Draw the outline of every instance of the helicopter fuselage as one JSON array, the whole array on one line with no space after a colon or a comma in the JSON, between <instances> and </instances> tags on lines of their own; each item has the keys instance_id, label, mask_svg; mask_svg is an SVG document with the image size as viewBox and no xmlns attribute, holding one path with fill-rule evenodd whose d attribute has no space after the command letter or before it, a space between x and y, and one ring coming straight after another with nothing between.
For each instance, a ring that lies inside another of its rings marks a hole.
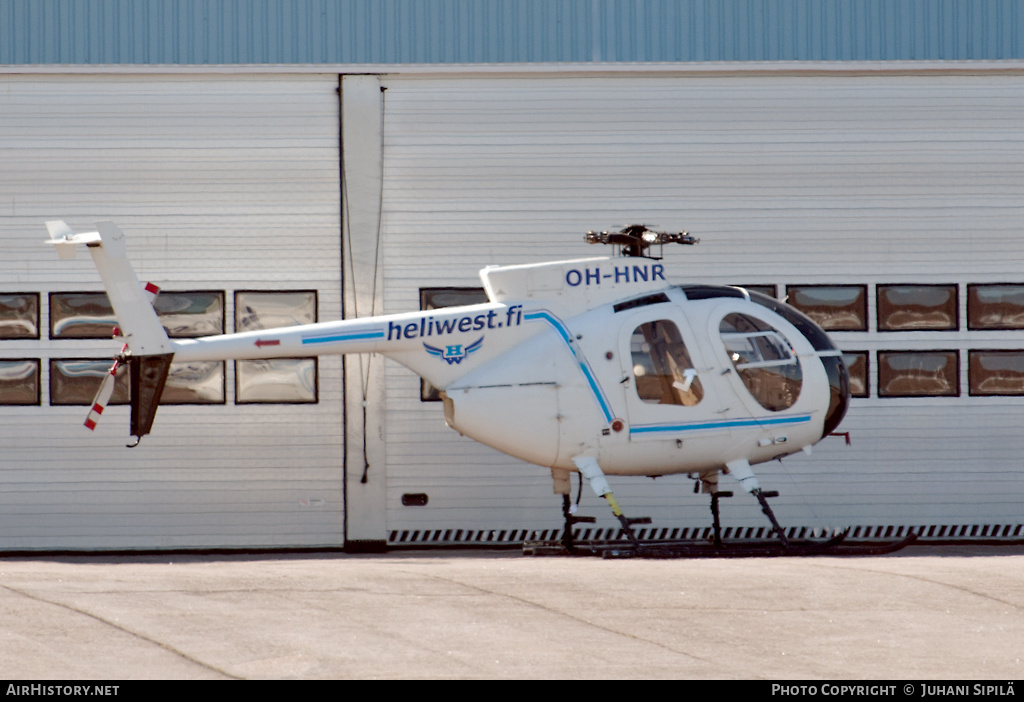
<instances>
[{"instance_id":1,"label":"helicopter fuselage","mask_svg":"<svg viewBox=\"0 0 1024 702\"><path fill-rule=\"evenodd\" d=\"M593 284L606 286L588 296L615 299L578 312L547 289L548 298L541 303L525 297L505 308L522 310L522 321L506 332L525 336L511 348L443 387L446 422L460 433L530 462L570 470L581 454L595 458L606 474L643 475L715 471L739 458L756 464L805 449L834 429L845 411L849 389L839 353L812 321L781 303L738 288L719 286L672 286L659 277L654 281L626 275L638 259L606 259L586 262ZM579 262L535 266L530 272L539 279L543 268L553 268L567 288L587 284ZM495 287L486 270L481 272L490 293ZM645 265L663 270L662 264L643 261ZM777 313L783 308L790 320Z\"/></svg>"},{"instance_id":2,"label":"helicopter fuselage","mask_svg":"<svg viewBox=\"0 0 1024 702\"><path fill-rule=\"evenodd\" d=\"M118 317L127 356L140 360L140 396L148 397L140 434L148 431L171 361L277 358L376 352L402 363L442 391L446 423L460 433L530 463L570 471L595 460L606 474L628 475L715 472L740 460L752 465L805 449L835 429L845 412L849 396L848 380L839 351L813 321L783 302L737 287L671 284L672 272L666 262L643 256L603 257L483 269L480 273L489 303L188 339L168 339L125 257L124 236L113 224L101 223L98 232L75 234L64 223L51 223L51 237L63 255L79 243L89 247Z\"/></svg>"},{"instance_id":3,"label":"helicopter fuselage","mask_svg":"<svg viewBox=\"0 0 1024 702\"><path fill-rule=\"evenodd\" d=\"M644 253L654 243L694 244L697 240L682 232L675 235L636 224L616 233L587 233L587 242L618 245L626 255L482 269L480 275L489 303L262 330L254 314L247 317L252 331L190 339L170 340L150 303L157 288L141 286L127 259L124 234L112 223L98 223L98 231L77 233L62 221L46 223L60 257L72 257L78 245L88 246L117 317L123 349L101 384L84 425L92 430L111 396L120 364L127 361L131 386L131 433L139 440L148 433L174 362L303 357L336 354L379 353L404 365L441 390L446 423L460 433L510 455L551 469L555 493L563 495L564 548L574 549L574 525L589 518L576 517L570 498L570 470L579 472L596 494L605 498L636 551L640 543L604 475L695 474L712 497L714 544L721 544L718 510L718 473L727 471L762 507L780 541L788 547L788 540L750 466L806 449L834 430L846 413L850 383L840 352L819 326L797 310L767 296L738 287L671 284L667 264Z\"/></svg>"},{"instance_id":4,"label":"helicopter fuselage","mask_svg":"<svg viewBox=\"0 0 1024 702\"><path fill-rule=\"evenodd\" d=\"M805 449L836 427L844 412L849 392L840 354L821 329L799 312L777 301L733 286L671 286L665 264L648 258L602 258L484 269L480 274L491 301L485 304L172 342L176 361L366 352L377 352L401 362L442 390L447 424L460 433L523 460L548 467L572 470L579 455L594 457L607 474L642 475L715 471L741 457L754 465Z\"/></svg>"}]
</instances>

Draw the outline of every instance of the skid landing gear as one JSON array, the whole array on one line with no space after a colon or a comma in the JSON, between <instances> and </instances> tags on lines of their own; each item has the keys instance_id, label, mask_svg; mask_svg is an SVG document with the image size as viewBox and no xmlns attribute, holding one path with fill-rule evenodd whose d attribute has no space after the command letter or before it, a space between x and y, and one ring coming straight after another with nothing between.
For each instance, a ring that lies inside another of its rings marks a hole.
<instances>
[{"instance_id":1,"label":"skid landing gear","mask_svg":"<svg viewBox=\"0 0 1024 702\"><path fill-rule=\"evenodd\" d=\"M649 542L641 542L635 547L629 542L590 542L576 541L571 550L556 542L531 541L523 543L523 554L529 556L589 556L610 559L635 558L655 559L785 557L829 556L835 557L884 555L896 552L912 544L917 539L915 534L898 541L847 541L848 529L827 538L799 540L790 539L787 547L777 539L759 540L736 540L717 545L711 540L680 540Z\"/></svg>"},{"instance_id":2,"label":"skid landing gear","mask_svg":"<svg viewBox=\"0 0 1024 702\"><path fill-rule=\"evenodd\" d=\"M630 518L623 513L595 459L585 457L575 460L581 476L587 480L597 495L604 497L622 526L622 530L632 548L637 551L642 545L632 528L634 524L651 524L650 517ZM596 523L595 517L579 516L575 514L575 508L579 501L579 494L575 505L571 502L569 491L569 474L564 471L557 472L553 471L556 492L561 492L563 499L563 513L564 523L563 534L560 544L567 553L574 554L578 552L577 544L573 527L578 523ZM582 489L582 480L579 488Z\"/></svg>"},{"instance_id":3,"label":"skid landing gear","mask_svg":"<svg viewBox=\"0 0 1024 702\"><path fill-rule=\"evenodd\" d=\"M575 524L580 523L596 523L596 518L589 516L577 516L574 511L569 494L563 494L563 512L564 524L563 535L561 541L562 546L569 552L574 552L576 547L574 528Z\"/></svg>"},{"instance_id":4,"label":"skid landing gear","mask_svg":"<svg viewBox=\"0 0 1024 702\"><path fill-rule=\"evenodd\" d=\"M650 524L650 518L627 518L619 507L595 459L577 460L577 466L598 495L605 497L622 526L626 541L576 541L573 527L578 523L594 523L594 517L577 516L569 494L570 483L568 472L554 473L556 490L563 498L564 531L560 542L527 541L523 546L524 555L538 556L553 555L598 556L605 558L728 558L829 555L833 556L882 555L900 550L917 540L915 534L898 541L847 541L848 530L818 539L790 539L779 523L767 500L778 495L776 491L762 491L746 461L728 466L729 473L758 500L763 512L771 523L775 538L723 542L720 518L720 499L733 496L732 492L718 490L717 474L703 477L694 489L709 494L713 525L713 539L640 542L632 528L633 524Z\"/></svg>"}]
</instances>

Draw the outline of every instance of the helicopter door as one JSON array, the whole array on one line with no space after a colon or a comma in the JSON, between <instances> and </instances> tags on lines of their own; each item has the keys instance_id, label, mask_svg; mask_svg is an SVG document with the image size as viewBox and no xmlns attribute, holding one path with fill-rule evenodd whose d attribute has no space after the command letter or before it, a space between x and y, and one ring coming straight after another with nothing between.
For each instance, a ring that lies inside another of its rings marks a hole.
<instances>
[{"instance_id":1,"label":"helicopter door","mask_svg":"<svg viewBox=\"0 0 1024 702\"><path fill-rule=\"evenodd\" d=\"M625 393L631 429L630 440L666 439L679 424L703 419L707 412L706 389L701 374L701 362L689 328L679 316L673 319L658 318L644 320L642 316L634 322L625 325L624 349L622 355L624 376L622 386Z\"/></svg>"}]
</instances>

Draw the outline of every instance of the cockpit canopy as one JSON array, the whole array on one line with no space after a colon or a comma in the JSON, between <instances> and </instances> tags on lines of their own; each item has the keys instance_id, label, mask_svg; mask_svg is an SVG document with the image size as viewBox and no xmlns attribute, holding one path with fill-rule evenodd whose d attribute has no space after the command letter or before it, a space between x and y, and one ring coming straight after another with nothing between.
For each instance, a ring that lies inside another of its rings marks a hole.
<instances>
[{"instance_id":1,"label":"cockpit canopy","mask_svg":"<svg viewBox=\"0 0 1024 702\"><path fill-rule=\"evenodd\" d=\"M803 378L801 366L788 340L778 331L763 321L748 315L731 312L722 319L719 329L721 337L733 366L749 392L761 406L770 411L779 411L787 409L795 404L800 394Z\"/></svg>"},{"instance_id":2,"label":"cockpit canopy","mask_svg":"<svg viewBox=\"0 0 1024 702\"><path fill-rule=\"evenodd\" d=\"M850 394L848 372L842 360L841 354L823 329L802 312L782 302L764 294L735 287L712 285L686 285L680 287L690 301L720 297L733 298L745 298L776 313L796 328L808 341L817 353L829 379L830 389L830 404L824 423L824 435L831 433L839 425L847 410ZM744 380L750 390L762 405L771 409L771 405L784 404L793 392L800 393L798 376L785 374L799 371L799 363L791 366L782 362L775 366L763 365L765 369L775 367L777 378L768 378L769 373L762 373L762 382L755 379L756 374L748 372ZM742 378L745 371L755 367L745 365L744 368L736 367ZM723 336L725 342L739 344L738 337L727 338ZM723 335L730 335L744 332L722 329ZM767 344L769 336L757 337ZM741 365L750 362L740 360ZM768 355L774 352L767 350Z\"/></svg>"}]
</instances>

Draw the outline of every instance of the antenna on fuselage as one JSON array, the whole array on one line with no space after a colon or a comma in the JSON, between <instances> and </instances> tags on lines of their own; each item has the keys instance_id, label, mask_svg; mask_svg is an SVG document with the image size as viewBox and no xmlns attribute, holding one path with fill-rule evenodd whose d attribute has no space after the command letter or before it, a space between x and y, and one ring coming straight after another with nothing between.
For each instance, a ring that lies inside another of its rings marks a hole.
<instances>
[{"instance_id":1,"label":"antenna on fuselage","mask_svg":"<svg viewBox=\"0 0 1024 702\"><path fill-rule=\"evenodd\" d=\"M651 230L648 225L636 224L627 226L616 232L600 232L588 231L585 236L586 243L611 245L617 247L616 252L629 257L642 257L659 260L663 257L650 255L646 250L652 246L658 245L660 255L665 243L676 243L686 245L696 245L700 240L684 231L676 233Z\"/></svg>"}]
</instances>

